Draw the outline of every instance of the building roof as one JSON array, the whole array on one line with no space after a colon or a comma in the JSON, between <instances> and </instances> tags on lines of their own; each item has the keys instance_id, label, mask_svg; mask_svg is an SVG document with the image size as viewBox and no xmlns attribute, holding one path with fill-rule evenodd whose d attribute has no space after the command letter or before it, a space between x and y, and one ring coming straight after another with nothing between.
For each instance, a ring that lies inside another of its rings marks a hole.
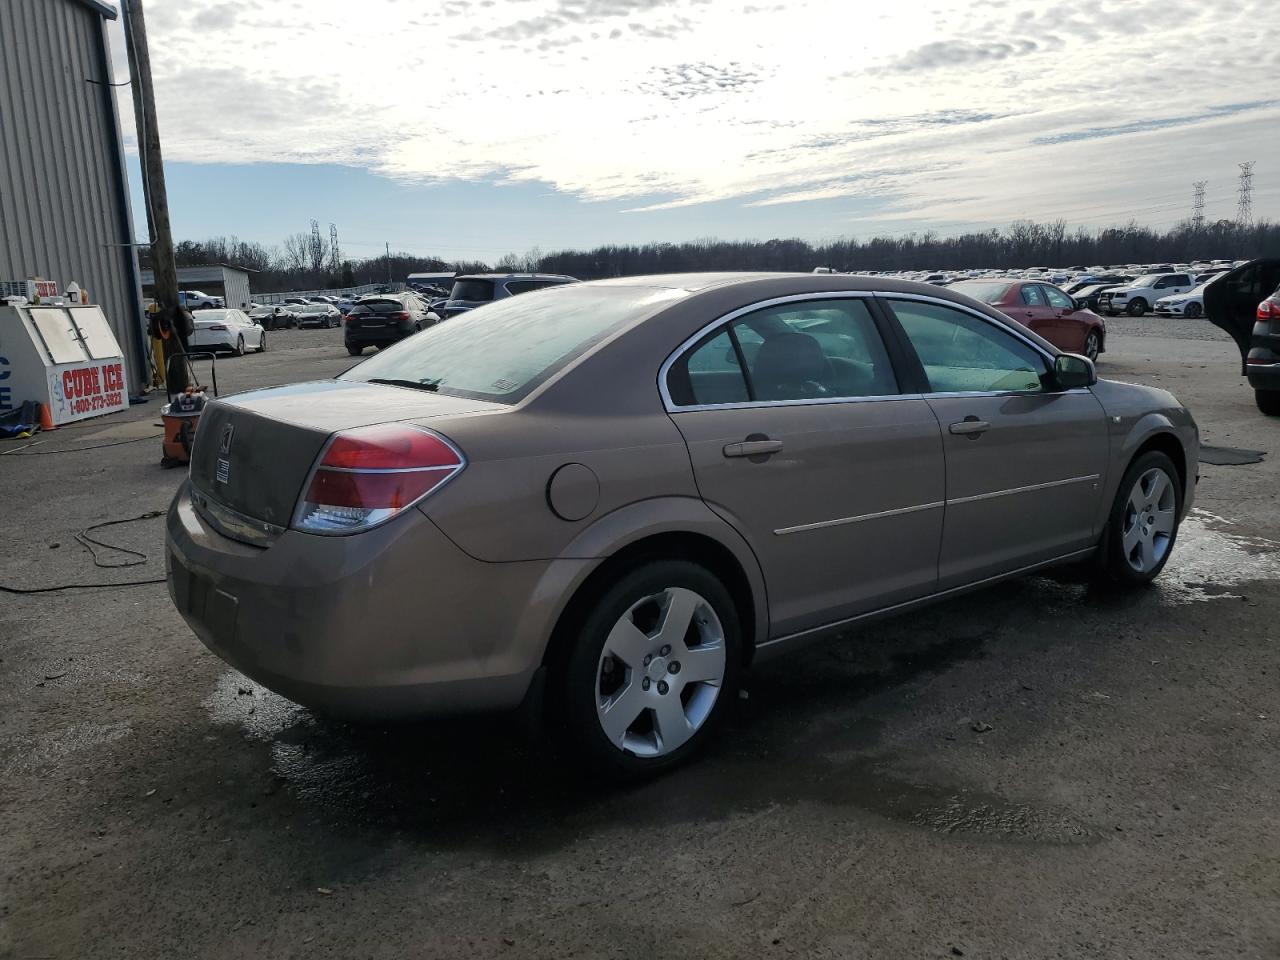
<instances>
[{"instance_id":1,"label":"building roof","mask_svg":"<svg viewBox=\"0 0 1280 960\"><path fill-rule=\"evenodd\" d=\"M118 12L114 5L104 0L77 0L77 2L89 7L102 16L107 19L115 20L118 16Z\"/></svg>"}]
</instances>

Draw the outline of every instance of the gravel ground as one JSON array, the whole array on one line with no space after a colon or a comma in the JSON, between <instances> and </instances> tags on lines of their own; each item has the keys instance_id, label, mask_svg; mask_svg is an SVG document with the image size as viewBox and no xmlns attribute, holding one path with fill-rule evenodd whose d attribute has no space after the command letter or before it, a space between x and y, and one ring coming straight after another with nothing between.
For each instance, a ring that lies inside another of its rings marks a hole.
<instances>
[{"instance_id":1,"label":"gravel ground","mask_svg":"<svg viewBox=\"0 0 1280 960\"><path fill-rule=\"evenodd\" d=\"M551 745L526 745L510 719L372 729L330 723L244 680L203 650L157 584L4 598L0 621L0 957L975 957L1280 957L1280 693L1280 523L1275 514L1276 458L1255 465L1202 468L1196 510L1160 583L1135 595L1101 592L1063 579L1028 578L857 631L755 674L724 735L702 762L637 789L607 790L574 777ZM0 584L26 586L162 578L160 519L107 530L104 538L146 553L146 562L116 571L96 568L73 536L88 524L165 508L180 474L160 469L156 403L43 437L35 447L0 446L5 502ZM1207 443L1275 451L1280 423L1258 416L1229 341L1206 324L1113 319L1101 374L1173 388L1196 412ZM272 333L267 353L219 363L223 390L333 375L351 363L335 330Z\"/></svg>"}]
</instances>

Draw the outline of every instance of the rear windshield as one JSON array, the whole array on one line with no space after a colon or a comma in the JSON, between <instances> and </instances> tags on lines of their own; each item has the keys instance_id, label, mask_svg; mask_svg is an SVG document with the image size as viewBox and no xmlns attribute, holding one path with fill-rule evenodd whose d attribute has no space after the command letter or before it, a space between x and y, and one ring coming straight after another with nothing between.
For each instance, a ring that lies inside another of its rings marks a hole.
<instances>
[{"instance_id":1,"label":"rear windshield","mask_svg":"<svg viewBox=\"0 0 1280 960\"><path fill-rule=\"evenodd\" d=\"M624 325L686 293L680 290L633 287L583 287L571 285L501 300L437 324L366 360L342 375L339 379L365 381L376 379L409 381L433 388L442 394L515 404L538 385Z\"/></svg>"},{"instance_id":2,"label":"rear windshield","mask_svg":"<svg viewBox=\"0 0 1280 960\"><path fill-rule=\"evenodd\" d=\"M361 300L350 312L354 313L366 308L368 312L382 315L406 310L404 305L401 301L389 299L385 300Z\"/></svg>"},{"instance_id":3,"label":"rear windshield","mask_svg":"<svg viewBox=\"0 0 1280 960\"><path fill-rule=\"evenodd\" d=\"M962 281L949 285L948 289L956 291L984 303L996 303L1002 298L1009 285L1007 282Z\"/></svg>"},{"instance_id":4,"label":"rear windshield","mask_svg":"<svg viewBox=\"0 0 1280 960\"><path fill-rule=\"evenodd\" d=\"M492 280L479 279L455 280L449 299L476 302L490 302L493 298L494 285Z\"/></svg>"}]
</instances>

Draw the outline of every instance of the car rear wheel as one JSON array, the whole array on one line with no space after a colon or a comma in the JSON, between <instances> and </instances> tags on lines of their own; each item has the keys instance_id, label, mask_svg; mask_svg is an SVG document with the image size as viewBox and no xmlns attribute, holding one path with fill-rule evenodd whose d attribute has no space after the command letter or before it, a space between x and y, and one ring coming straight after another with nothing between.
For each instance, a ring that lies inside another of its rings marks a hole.
<instances>
[{"instance_id":1,"label":"car rear wheel","mask_svg":"<svg viewBox=\"0 0 1280 960\"><path fill-rule=\"evenodd\" d=\"M1129 315L1135 317L1140 317L1144 315L1148 308L1148 303L1142 298L1134 298L1127 306L1126 310Z\"/></svg>"},{"instance_id":2,"label":"car rear wheel","mask_svg":"<svg viewBox=\"0 0 1280 960\"><path fill-rule=\"evenodd\" d=\"M234 356L243 356L245 352L245 343L243 335L240 335L237 339L234 351Z\"/></svg>"},{"instance_id":3,"label":"car rear wheel","mask_svg":"<svg viewBox=\"0 0 1280 960\"><path fill-rule=\"evenodd\" d=\"M350 356L360 356L363 352L363 346L347 344L346 348Z\"/></svg>"},{"instance_id":4,"label":"car rear wheel","mask_svg":"<svg viewBox=\"0 0 1280 960\"><path fill-rule=\"evenodd\" d=\"M1103 546L1102 568L1109 579L1122 585L1141 586L1151 582L1161 571L1168 560L1176 540L1181 510L1182 493L1176 468L1168 456L1158 451L1149 451L1136 459L1128 468L1119 487L1110 515Z\"/></svg>"},{"instance_id":5,"label":"car rear wheel","mask_svg":"<svg viewBox=\"0 0 1280 960\"><path fill-rule=\"evenodd\" d=\"M1280 390L1269 390L1255 389L1255 400L1258 410L1267 416L1280 416Z\"/></svg>"},{"instance_id":6,"label":"car rear wheel","mask_svg":"<svg viewBox=\"0 0 1280 960\"><path fill-rule=\"evenodd\" d=\"M1096 330L1091 330L1087 336L1084 348L1084 353L1091 361L1095 361L1100 353L1101 341L1099 334Z\"/></svg>"},{"instance_id":7,"label":"car rear wheel","mask_svg":"<svg viewBox=\"0 0 1280 960\"><path fill-rule=\"evenodd\" d=\"M267 343L265 335L265 330L260 335L258 350L259 353L265 352L267 347Z\"/></svg>"},{"instance_id":8,"label":"car rear wheel","mask_svg":"<svg viewBox=\"0 0 1280 960\"><path fill-rule=\"evenodd\" d=\"M1202 310L1201 305L1192 301L1186 305L1184 309L1184 316L1187 318L1194 319L1200 317Z\"/></svg>"},{"instance_id":9,"label":"car rear wheel","mask_svg":"<svg viewBox=\"0 0 1280 960\"><path fill-rule=\"evenodd\" d=\"M736 695L741 663L741 633L734 604L724 585L705 568L685 561L652 561L621 576L594 601L577 631L559 679L569 733L590 768L613 778L628 779L663 771L688 759L702 747Z\"/></svg>"}]
</instances>

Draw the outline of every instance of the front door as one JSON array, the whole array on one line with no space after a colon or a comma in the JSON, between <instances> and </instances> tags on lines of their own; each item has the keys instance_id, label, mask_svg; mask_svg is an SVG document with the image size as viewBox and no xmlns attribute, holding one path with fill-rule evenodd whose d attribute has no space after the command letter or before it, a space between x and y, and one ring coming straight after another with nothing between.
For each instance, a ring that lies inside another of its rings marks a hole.
<instances>
[{"instance_id":1,"label":"front door","mask_svg":"<svg viewBox=\"0 0 1280 960\"><path fill-rule=\"evenodd\" d=\"M707 503L748 540L760 561L768 592L772 637L783 636L932 592L935 588L944 499L943 447L938 422L928 404L917 396L904 396L867 297L849 296L799 299L733 315L674 362L666 375L672 416L687 442L700 492Z\"/></svg>"},{"instance_id":2,"label":"front door","mask_svg":"<svg viewBox=\"0 0 1280 960\"><path fill-rule=\"evenodd\" d=\"M1006 328L967 310L930 302L888 300L920 362L928 385L927 401L940 422L946 458L946 511L939 563L939 589L947 589L1086 549L1095 543L1100 532L1094 527L1107 466L1108 437L1103 407L1088 389L1053 391L1047 356Z\"/></svg>"}]
</instances>

